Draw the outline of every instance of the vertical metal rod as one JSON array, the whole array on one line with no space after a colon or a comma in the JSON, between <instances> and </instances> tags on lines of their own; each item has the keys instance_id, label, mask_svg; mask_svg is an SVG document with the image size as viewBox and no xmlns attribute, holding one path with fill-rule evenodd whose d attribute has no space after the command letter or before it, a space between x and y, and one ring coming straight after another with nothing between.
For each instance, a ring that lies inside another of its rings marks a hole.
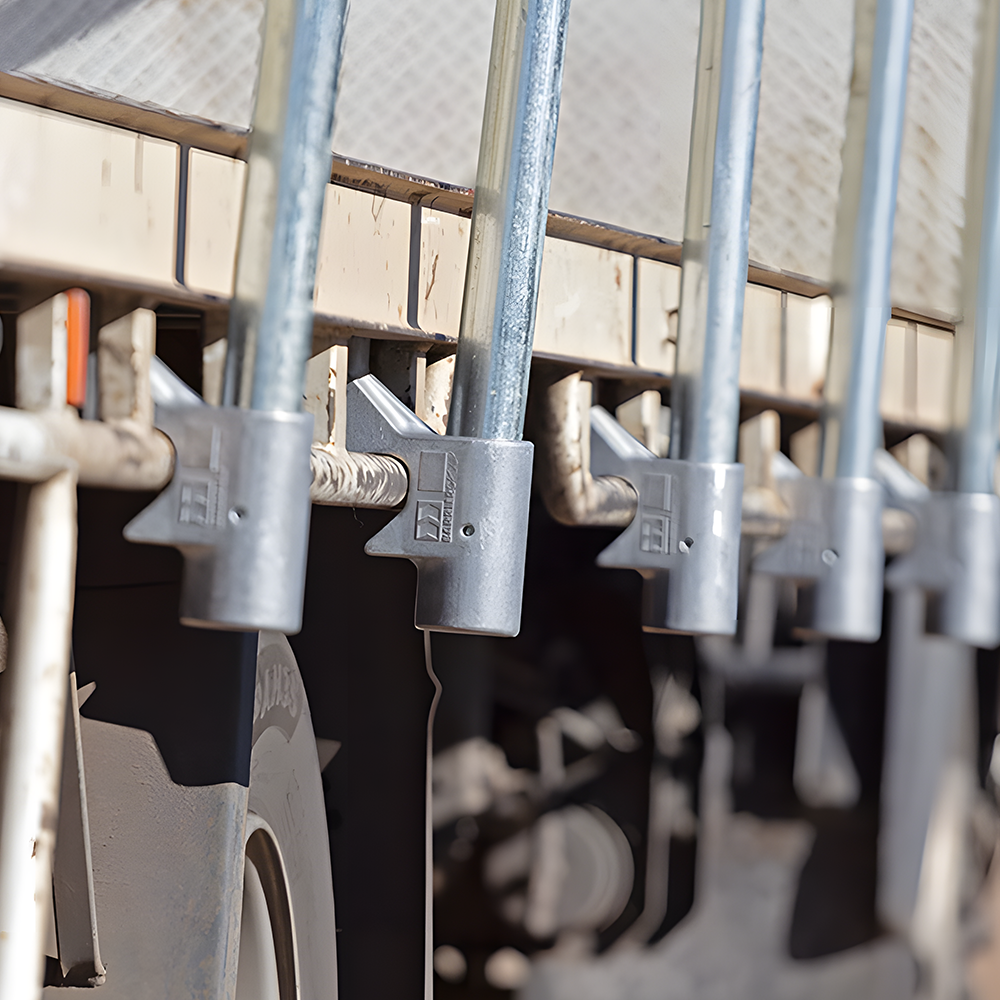
<instances>
[{"instance_id":1,"label":"vertical metal rod","mask_svg":"<svg viewBox=\"0 0 1000 1000\"><path fill-rule=\"evenodd\" d=\"M982 5L983 22L980 29L967 187L963 286L964 298L963 319L956 329L953 398L952 449L956 467L955 486L960 493L992 493L1000 414L1000 282L996 281L1000 270L1000 75L997 71L997 57L1000 44L1000 3L989 0Z\"/></svg>"},{"instance_id":2,"label":"vertical metal rod","mask_svg":"<svg viewBox=\"0 0 1000 1000\"><path fill-rule=\"evenodd\" d=\"M235 272L234 291L229 310L225 373L222 398L223 405L249 407L252 389L254 361L266 294L277 207L297 0L267 0L262 23L262 45L255 103L252 118Z\"/></svg>"},{"instance_id":3,"label":"vertical metal rod","mask_svg":"<svg viewBox=\"0 0 1000 1000\"><path fill-rule=\"evenodd\" d=\"M448 434L517 441L522 438L551 175L557 127L570 0L497 0L461 325Z\"/></svg>"},{"instance_id":4,"label":"vertical metal rod","mask_svg":"<svg viewBox=\"0 0 1000 1000\"><path fill-rule=\"evenodd\" d=\"M835 296L833 332L824 403L823 475L844 478L871 478L873 454L879 442L881 381L886 325L890 317L889 296L891 257L914 0L878 0L872 19L871 0L858 0L855 22L855 61L845 149L834 263L834 283L842 288Z\"/></svg>"},{"instance_id":5,"label":"vertical metal rod","mask_svg":"<svg viewBox=\"0 0 1000 1000\"><path fill-rule=\"evenodd\" d=\"M763 42L764 0L703 0L686 209L677 372L674 380L671 457L700 462L730 462L735 461L739 413L739 363L748 258L749 218Z\"/></svg>"},{"instance_id":6,"label":"vertical metal rod","mask_svg":"<svg viewBox=\"0 0 1000 1000\"><path fill-rule=\"evenodd\" d=\"M76 475L67 469L44 482L22 487L15 536L19 545L11 566L7 625L10 633L10 651L0 699L0 995L6 1000L36 1000L41 995L45 938L52 897L52 862L58 810L76 560Z\"/></svg>"},{"instance_id":7,"label":"vertical metal rod","mask_svg":"<svg viewBox=\"0 0 1000 1000\"><path fill-rule=\"evenodd\" d=\"M311 345L315 273L323 206L331 169L333 116L348 5L347 0L268 0L260 80L255 110L238 256L236 290L231 309L224 403L271 411L297 412L301 408L305 367Z\"/></svg>"}]
</instances>

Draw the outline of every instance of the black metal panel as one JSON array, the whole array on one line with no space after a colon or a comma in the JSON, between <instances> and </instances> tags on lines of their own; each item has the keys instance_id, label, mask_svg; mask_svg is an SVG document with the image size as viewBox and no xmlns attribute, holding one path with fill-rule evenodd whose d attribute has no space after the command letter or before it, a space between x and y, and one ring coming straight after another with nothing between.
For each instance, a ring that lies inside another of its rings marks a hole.
<instances>
[{"instance_id":1,"label":"black metal panel","mask_svg":"<svg viewBox=\"0 0 1000 1000\"><path fill-rule=\"evenodd\" d=\"M73 648L79 684L96 681L98 687L81 712L92 719L143 729L154 737L173 780L184 785L204 785L232 781L248 786L256 658L256 634L217 632L183 627L178 620L181 566L179 553L172 549L127 543L121 536L122 527L151 500L150 495L81 489L79 493L80 532Z\"/></svg>"}]
</instances>

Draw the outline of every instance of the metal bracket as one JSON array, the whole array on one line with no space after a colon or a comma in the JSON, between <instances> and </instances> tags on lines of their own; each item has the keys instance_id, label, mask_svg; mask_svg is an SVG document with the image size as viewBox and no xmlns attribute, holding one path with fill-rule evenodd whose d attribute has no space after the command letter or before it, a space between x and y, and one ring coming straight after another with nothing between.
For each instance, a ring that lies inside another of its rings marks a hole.
<instances>
[{"instance_id":1,"label":"metal bracket","mask_svg":"<svg viewBox=\"0 0 1000 1000\"><path fill-rule=\"evenodd\" d=\"M918 519L917 543L912 551L894 561L886 573L886 584L891 589L914 587L940 595L938 632L972 646L992 649L1000 643L1000 496L982 493L942 492L930 494L914 511Z\"/></svg>"},{"instance_id":2,"label":"metal bracket","mask_svg":"<svg viewBox=\"0 0 1000 1000\"><path fill-rule=\"evenodd\" d=\"M293 635L301 624L310 513L312 414L182 405L157 407L156 426L171 438L177 454L174 477L164 491L123 530L128 541L175 546L184 554L184 571L181 598L181 622L191 626L252 631L267 629Z\"/></svg>"},{"instance_id":3,"label":"metal bracket","mask_svg":"<svg viewBox=\"0 0 1000 1000\"><path fill-rule=\"evenodd\" d=\"M598 558L598 565L636 569L646 578L642 624L646 630L732 635L736 631L743 466L731 463L704 463L658 458L631 436L602 406L591 407L591 468L592 474L617 476L628 481L638 494L638 510L632 522Z\"/></svg>"},{"instance_id":4,"label":"metal bracket","mask_svg":"<svg viewBox=\"0 0 1000 1000\"><path fill-rule=\"evenodd\" d=\"M812 627L825 636L867 642L878 640L881 630L884 555L881 522L884 495L882 486L875 480L866 478L846 478L824 479L806 477L782 480L778 490L791 511L792 521L787 534L755 559L754 571L804 581L816 581Z\"/></svg>"},{"instance_id":5,"label":"metal bracket","mask_svg":"<svg viewBox=\"0 0 1000 1000\"><path fill-rule=\"evenodd\" d=\"M400 513L366 544L367 554L409 558L418 568L415 625L421 629L514 636L519 631L533 453L531 442L441 436L425 424L371 374L349 383L347 441L349 450L392 455L408 466L410 487Z\"/></svg>"}]
</instances>

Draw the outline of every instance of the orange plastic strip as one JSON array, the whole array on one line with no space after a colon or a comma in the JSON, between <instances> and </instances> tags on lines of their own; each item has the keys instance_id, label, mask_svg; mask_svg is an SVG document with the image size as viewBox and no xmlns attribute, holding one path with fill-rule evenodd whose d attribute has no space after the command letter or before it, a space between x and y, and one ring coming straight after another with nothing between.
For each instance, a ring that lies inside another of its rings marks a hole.
<instances>
[{"instance_id":1,"label":"orange plastic strip","mask_svg":"<svg viewBox=\"0 0 1000 1000\"><path fill-rule=\"evenodd\" d=\"M67 403L78 408L83 408L86 398L90 324L90 297L83 289L75 288L66 292L68 299L67 322Z\"/></svg>"}]
</instances>

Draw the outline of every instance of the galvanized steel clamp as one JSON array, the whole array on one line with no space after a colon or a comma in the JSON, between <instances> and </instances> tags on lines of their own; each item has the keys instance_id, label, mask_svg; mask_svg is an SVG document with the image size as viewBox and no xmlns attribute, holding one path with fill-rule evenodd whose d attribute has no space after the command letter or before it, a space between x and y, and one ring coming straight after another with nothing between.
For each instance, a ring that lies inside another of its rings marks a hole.
<instances>
[{"instance_id":1,"label":"galvanized steel clamp","mask_svg":"<svg viewBox=\"0 0 1000 1000\"><path fill-rule=\"evenodd\" d=\"M884 498L882 485L875 479L802 477L780 481L778 490L793 516L787 534L754 559L754 571L800 581L815 581L812 628L831 637L867 642L878 640L881 629L884 554L881 521Z\"/></svg>"},{"instance_id":2,"label":"galvanized steel clamp","mask_svg":"<svg viewBox=\"0 0 1000 1000\"><path fill-rule=\"evenodd\" d=\"M897 558L886 571L886 585L891 589L914 587L939 595L938 613L934 631L973 646L991 649L1000 643L1000 497L986 493L940 492L929 494L924 502L912 508L918 522L916 545L910 552Z\"/></svg>"},{"instance_id":3,"label":"galvanized steel clamp","mask_svg":"<svg viewBox=\"0 0 1000 1000\"><path fill-rule=\"evenodd\" d=\"M347 441L349 450L392 455L407 465L410 486L401 512L366 544L367 554L408 558L418 567L415 625L420 629L514 636L519 631L533 453L531 442L441 436L431 429L370 374L349 383Z\"/></svg>"},{"instance_id":4,"label":"galvanized steel clamp","mask_svg":"<svg viewBox=\"0 0 1000 1000\"><path fill-rule=\"evenodd\" d=\"M595 475L617 476L629 482L638 495L638 509L630 525L597 558L600 566L635 569L644 576L643 627L648 630L731 635L736 631L743 467L733 463L702 463L658 458L637 441L601 406L591 408L591 471Z\"/></svg>"},{"instance_id":5,"label":"galvanized steel clamp","mask_svg":"<svg viewBox=\"0 0 1000 1000\"><path fill-rule=\"evenodd\" d=\"M128 541L175 546L185 556L180 613L183 624L202 627L253 631L265 629L291 634L300 629L310 517L312 415L225 407L183 406L157 407L156 426L172 440L177 454L173 479L162 493L124 528Z\"/></svg>"}]
</instances>

